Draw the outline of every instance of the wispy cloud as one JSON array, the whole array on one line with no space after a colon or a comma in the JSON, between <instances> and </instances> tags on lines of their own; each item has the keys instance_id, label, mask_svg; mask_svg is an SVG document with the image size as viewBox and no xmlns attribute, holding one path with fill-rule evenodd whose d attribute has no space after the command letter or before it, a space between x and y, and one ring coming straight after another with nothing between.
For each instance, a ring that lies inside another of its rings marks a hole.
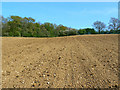
<instances>
[{"instance_id":1,"label":"wispy cloud","mask_svg":"<svg viewBox=\"0 0 120 90\"><path fill-rule=\"evenodd\" d=\"M102 9L96 10L98 9L94 10L96 9L88 10L90 9L85 9L78 11L69 11L66 13L73 15L82 15L80 14L85 15L93 14L97 14L102 15L100 14L104 15L108 15L116 13L118 13L118 8L104 8L106 9Z\"/></svg>"}]
</instances>

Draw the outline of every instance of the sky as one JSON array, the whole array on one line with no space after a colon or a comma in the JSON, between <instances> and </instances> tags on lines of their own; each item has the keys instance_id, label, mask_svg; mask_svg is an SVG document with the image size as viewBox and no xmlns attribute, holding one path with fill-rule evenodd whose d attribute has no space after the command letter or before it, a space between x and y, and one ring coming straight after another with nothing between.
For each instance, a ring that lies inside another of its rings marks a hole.
<instances>
[{"instance_id":1,"label":"sky","mask_svg":"<svg viewBox=\"0 0 120 90\"><path fill-rule=\"evenodd\" d=\"M59 25L60 24L64 25L65 26L78 29L83 28L92 28L93 23L96 21L101 21L105 23L106 24L108 24L111 17L119 18L118 17L118 3L116 2L3 2L2 5L2 14L4 17L8 17L12 15L23 17L31 17L35 19L37 23L38 22L43 23L48 22Z\"/></svg>"}]
</instances>

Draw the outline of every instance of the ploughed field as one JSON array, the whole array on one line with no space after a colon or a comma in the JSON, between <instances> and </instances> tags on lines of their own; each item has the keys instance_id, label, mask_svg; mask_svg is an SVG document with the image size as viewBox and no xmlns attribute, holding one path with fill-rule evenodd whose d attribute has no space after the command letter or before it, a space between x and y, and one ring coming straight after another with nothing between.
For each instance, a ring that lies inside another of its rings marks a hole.
<instances>
[{"instance_id":1,"label":"ploughed field","mask_svg":"<svg viewBox=\"0 0 120 90\"><path fill-rule=\"evenodd\" d=\"M35 38L15 37L2 37L2 88L109 88L118 87L118 35L83 35L79 36L58 37L50 38Z\"/></svg>"}]
</instances>

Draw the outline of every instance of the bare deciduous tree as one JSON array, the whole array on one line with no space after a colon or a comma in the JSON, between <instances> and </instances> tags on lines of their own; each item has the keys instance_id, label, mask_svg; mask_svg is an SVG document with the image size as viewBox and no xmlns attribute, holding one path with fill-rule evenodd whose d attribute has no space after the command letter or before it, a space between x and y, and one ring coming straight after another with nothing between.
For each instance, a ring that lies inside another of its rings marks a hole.
<instances>
[{"instance_id":1,"label":"bare deciduous tree","mask_svg":"<svg viewBox=\"0 0 120 90\"><path fill-rule=\"evenodd\" d=\"M97 21L93 23L93 27L98 30L99 34L100 32L100 31L106 28L106 26L103 22L99 21Z\"/></svg>"},{"instance_id":2,"label":"bare deciduous tree","mask_svg":"<svg viewBox=\"0 0 120 90\"><path fill-rule=\"evenodd\" d=\"M109 22L109 24L108 29L112 30L116 30L120 29L120 20L119 20L115 18L111 18Z\"/></svg>"}]
</instances>

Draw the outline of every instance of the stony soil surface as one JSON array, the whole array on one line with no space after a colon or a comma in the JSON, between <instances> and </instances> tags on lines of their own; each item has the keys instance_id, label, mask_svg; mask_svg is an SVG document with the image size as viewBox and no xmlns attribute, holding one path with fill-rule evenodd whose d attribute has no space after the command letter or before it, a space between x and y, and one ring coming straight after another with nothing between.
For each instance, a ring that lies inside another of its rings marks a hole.
<instances>
[{"instance_id":1,"label":"stony soil surface","mask_svg":"<svg viewBox=\"0 0 120 90\"><path fill-rule=\"evenodd\" d=\"M3 37L2 40L2 87L5 88L65 88L109 88L118 87L118 35L83 35L81 36L76 36L48 38L31 38L9 37Z\"/></svg>"}]
</instances>

